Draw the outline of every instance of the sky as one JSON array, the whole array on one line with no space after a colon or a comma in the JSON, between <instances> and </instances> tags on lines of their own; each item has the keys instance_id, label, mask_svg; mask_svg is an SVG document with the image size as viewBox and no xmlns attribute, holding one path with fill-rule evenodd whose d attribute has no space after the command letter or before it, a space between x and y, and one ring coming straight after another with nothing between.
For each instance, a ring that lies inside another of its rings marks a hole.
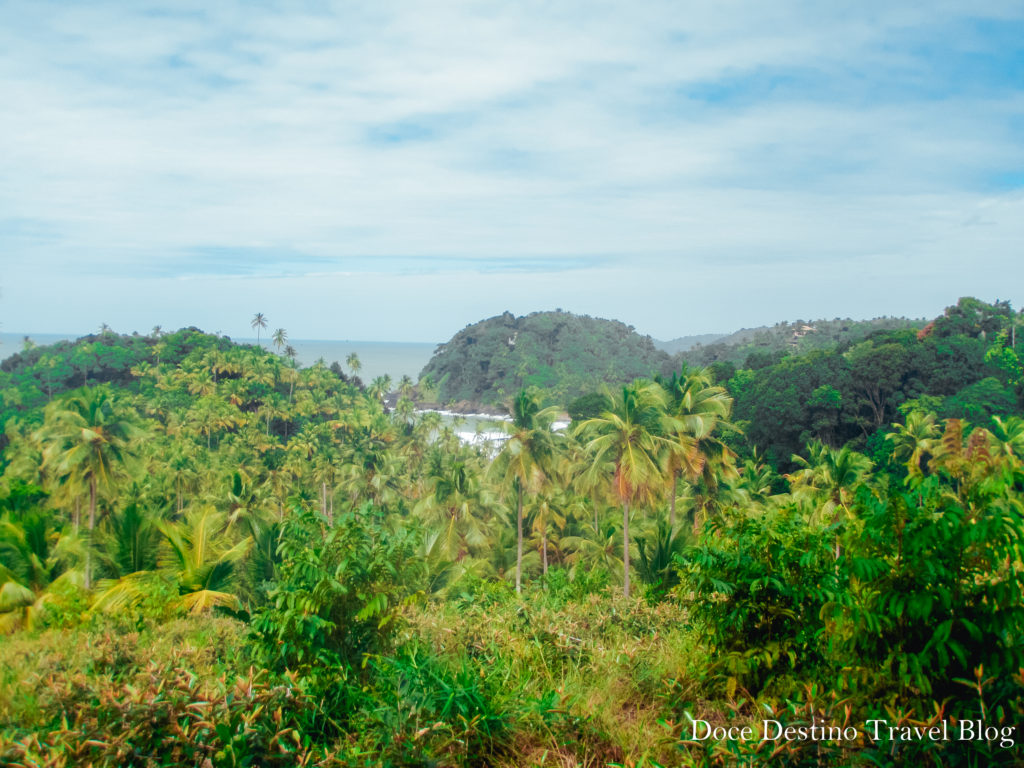
<instances>
[{"instance_id":1,"label":"sky","mask_svg":"<svg viewBox=\"0 0 1024 768\"><path fill-rule=\"evenodd\" d=\"M1014 2L691 2L281 2L5 2L0 6L0 330L12 333L87 333L106 323L119 332L191 326L247 338L256 311L294 338L443 341L469 323L509 310L517 314L556 308L622 320L659 339L800 319L894 315L930 318L964 294L1024 306L1024 3Z\"/></svg>"}]
</instances>

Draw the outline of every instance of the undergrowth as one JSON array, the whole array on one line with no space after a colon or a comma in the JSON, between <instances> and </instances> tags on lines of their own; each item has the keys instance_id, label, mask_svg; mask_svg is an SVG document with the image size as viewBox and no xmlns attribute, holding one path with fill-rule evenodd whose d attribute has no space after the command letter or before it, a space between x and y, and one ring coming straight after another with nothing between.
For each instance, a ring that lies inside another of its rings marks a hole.
<instances>
[{"instance_id":1,"label":"undergrowth","mask_svg":"<svg viewBox=\"0 0 1024 768\"><path fill-rule=\"evenodd\" d=\"M688 615L682 601L626 600L613 590L566 598L567 585L530 589L520 598L500 584L442 602L411 603L402 608L389 651L364 655L356 670L322 668L312 677L255 666L246 625L231 618L193 617L162 623L103 623L17 635L0 642L0 764L16 766L286 766L559 766L922 765L1012 764L1016 751L975 744L970 751L935 753L931 744L767 740L726 738L693 739L694 720L716 727L759 727L767 717L787 726L827 723L862 725L867 709L837 689L787 676L775 689L722 688L720 657ZM317 693L332 674L347 691L333 710ZM895 724L938 723L938 710L930 715L912 712L881 713ZM326 717L338 726L331 734L322 726Z\"/></svg>"}]
</instances>

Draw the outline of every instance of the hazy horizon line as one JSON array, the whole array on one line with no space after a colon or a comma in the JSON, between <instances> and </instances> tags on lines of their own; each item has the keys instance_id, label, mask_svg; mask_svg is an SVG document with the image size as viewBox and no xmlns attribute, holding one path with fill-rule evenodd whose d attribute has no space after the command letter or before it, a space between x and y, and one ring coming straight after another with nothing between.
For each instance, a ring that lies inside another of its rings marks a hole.
<instances>
[{"instance_id":1,"label":"hazy horizon line","mask_svg":"<svg viewBox=\"0 0 1024 768\"><path fill-rule=\"evenodd\" d=\"M763 322L759 325L736 327L730 330L707 331L684 333L668 338L663 338L642 331L627 320L566 311L561 311L565 314L594 317L623 323L642 336L649 336L652 340L668 343L682 338L714 335L727 336L737 332L762 328L770 328L783 323L791 324L802 322L845 320L860 322L888 318L896 318L914 321L926 321L934 318L927 316L913 317L906 315L877 315L869 317L821 317L795 318ZM400 344L437 345L446 343L464 328L505 314L500 312L468 323L455 331L445 340L420 341L404 339L289 338L287 343L319 342L369 344ZM90 336L98 336L101 332L97 330L84 333L31 331L0 331L0 336L23 337L54 337L58 339L74 340ZM257 336L236 336L216 330L212 331L192 326L182 326L181 328L161 331L164 335L194 327L207 334L225 337L235 342L257 342ZM121 331L111 328L111 332L118 335L152 336L152 332L133 331ZM259 343L270 347L271 333L259 336ZM555 313L562 310L552 309L513 316L517 318L545 312Z\"/></svg>"}]
</instances>

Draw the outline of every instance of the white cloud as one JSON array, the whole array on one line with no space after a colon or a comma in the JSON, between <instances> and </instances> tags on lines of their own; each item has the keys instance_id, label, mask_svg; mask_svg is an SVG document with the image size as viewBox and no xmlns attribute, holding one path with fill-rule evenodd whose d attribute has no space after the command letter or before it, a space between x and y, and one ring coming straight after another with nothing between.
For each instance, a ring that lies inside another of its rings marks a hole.
<instances>
[{"instance_id":1,"label":"white cloud","mask_svg":"<svg viewBox=\"0 0 1024 768\"><path fill-rule=\"evenodd\" d=\"M975 270L1019 270L1010 258L1021 242L1024 211L1019 190L998 183L999 172L1024 169L1021 83L951 75L941 67L943 56L1001 56L967 4L944 1L925 9L872 2L847 11L811 3L719 2L682 9L675 3L491 5L393 3L336 5L321 13L285 13L234 3L173 5L174 13L148 14L132 4L7 4L0 14L0 87L9 119L0 122L0 259L10 264L4 283L45 278L51 290L66 278L68 296L87 274L123 273L141 291L160 291L147 275L195 271L203 253L223 249L213 271L246 272L246 252L283 255L259 264L266 274L409 269L409 259L574 258L573 281L600 287L610 264L622 264L644 284L674 285L713 262L716 268L703 277L710 293L748 292L754 311L778 306L765 291L782 290L780 272L817 264L819 289L849 270L904 267L929 286L931 304L954 300L964 284L945 266L969 255ZM628 320L654 312L643 299L609 293L605 313ZM518 275L494 306L533 305L535 286ZM990 25L1022 24L1020 5L991 3L984 9ZM873 278L844 282L860 288L850 300L872 308ZM191 283L173 291L177 305L203 302ZM474 276L472 267L460 280L489 293L496 278ZM568 274L553 284L550 305L564 305ZM21 308L41 330L45 299ZM71 298L61 328L77 323ZM662 308L661 332L678 320Z\"/></svg>"}]
</instances>

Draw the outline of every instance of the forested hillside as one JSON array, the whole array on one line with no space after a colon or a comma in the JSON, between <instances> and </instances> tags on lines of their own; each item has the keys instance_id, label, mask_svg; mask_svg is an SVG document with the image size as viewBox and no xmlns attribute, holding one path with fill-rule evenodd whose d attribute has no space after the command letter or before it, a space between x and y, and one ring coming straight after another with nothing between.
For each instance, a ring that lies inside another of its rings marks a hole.
<instances>
[{"instance_id":1,"label":"forested hillside","mask_svg":"<svg viewBox=\"0 0 1024 768\"><path fill-rule=\"evenodd\" d=\"M420 391L442 404L460 403L470 411L475 406L501 406L518 387L535 386L543 390L545 401L565 406L579 396L596 391L602 383L614 386L638 377L665 373L687 366L715 365L720 373L738 368L758 369L814 351L846 350L853 344L884 331L920 331L928 321L899 318L878 318L862 321L846 319L786 322L722 335L684 337L663 343L640 335L624 323L561 312L541 312L518 318L506 313L466 327L438 349L421 374L425 384Z\"/></svg>"},{"instance_id":2,"label":"forested hillside","mask_svg":"<svg viewBox=\"0 0 1024 768\"><path fill-rule=\"evenodd\" d=\"M415 411L409 382L393 407L385 405L386 381L363 387L335 366L300 367L287 355L191 330L140 337L103 333L77 342L27 350L0 370L4 425L0 478L0 763L13 766L134 765L504 766L563 765L1019 766L1024 712L1024 386L1022 316L1007 305L963 299L921 330L882 330L862 340L739 370L725 362L638 378L591 394L566 430L553 428L559 413L536 387L512 391L503 441L469 445L436 413ZM772 738L766 728L833 729L818 738ZM911 729L948 728L950 740L914 737ZM626 326L601 324L610 341L632 339Z\"/></svg>"},{"instance_id":3,"label":"forested hillside","mask_svg":"<svg viewBox=\"0 0 1024 768\"><path fill-rule=\"evenodd\" d=\"M466 327L446 343L441 345L421 374L438 388L440 402L467 401L492 405L501 404L520 388L534 386L542 390L545 401L563 404L604 382L611 384L628 382L637 377L654 375L668 365L668 355L656 349L650 337L638 335L633 328L620 322L562 312L540 312L518 318L507 312Z\"/></svg>"},{"instance_id":4,"label":"forested hillside","mask_svg":"<svg viewBox=\"0 0 1024 768\"><path fill-rule=\"evenodd\" d=\"M737 370L729 363L712 366L735 399L735 417L743 424L746 440L776 462L789 466L789 458L813 438L834 446L849 444L870 452L884 449L884 437L891 424L914 410L930 412L941 418L959 418L986 425L993 416L1020 412L1020 370L1008 355L1013 312L1007 304L988 305L973 299L964 299L920 330L876 330L858 343L847 342L802 354L792 353L769 365L755 353L748 357L746 367Z\"/></svg>"},{"instance_id":5,"label":"forested hillside","mask_svg":"<svg viewBox=\"0 0 1024 768\"><path fill-rule=\"evenodd\" d=\"M720 337L709 343L696 343L676 356L679 361L692 365L707 365L717 362L727 362L744 367L761 367L772 362L776 362L784 356L858 342L879 331L912 329L917 330L925 326L928 321L884 317L861 321L844 319L780 322L775 325L741 330Z\"/></svg>"}]
</instances>

